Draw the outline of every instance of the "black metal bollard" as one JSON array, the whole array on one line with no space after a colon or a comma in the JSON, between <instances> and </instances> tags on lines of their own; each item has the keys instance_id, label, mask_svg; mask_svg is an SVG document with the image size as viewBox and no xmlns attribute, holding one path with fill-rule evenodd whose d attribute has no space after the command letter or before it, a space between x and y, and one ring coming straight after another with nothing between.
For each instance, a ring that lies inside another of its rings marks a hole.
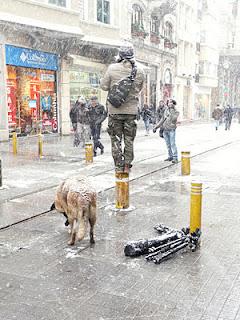
<instances>
[{"instance_id":1,"label":"black metal bollard","mask_svg":"<svg viewBox=\"0 0 240 320\"><path fill-rule=\"evenodd\" d=\"M152 239L148 240L149 239L143 239L136 241L131 241L127 243L124 249L125 256L129 256L134 257L149 253L149 248L156 247L165 244L170 241L179 239L181 236L181 234L177 232L173 232L171 233L165 234L157 238Z\"/></svg>"}]
</instances>

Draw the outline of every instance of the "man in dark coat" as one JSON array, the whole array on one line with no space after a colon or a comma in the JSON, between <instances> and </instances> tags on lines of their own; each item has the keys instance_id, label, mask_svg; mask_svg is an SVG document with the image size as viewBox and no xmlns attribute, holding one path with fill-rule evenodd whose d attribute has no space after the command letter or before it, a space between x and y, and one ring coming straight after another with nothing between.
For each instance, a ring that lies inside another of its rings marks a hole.
<instances>
[{"instance_id":1,"label":"man in dark coat","mask_svg":"<svg viewBox=\"0 0 240 320\"><path fill-rule=\"evenodd\" d=\"M94 156L98 155L97 154L97 148L101 149L101 154L105 153L104 152L104 147L100 140L100 137L102 122L106 119L107 115L106 111L103 105L98 102L98 100L97 96L93 96L90 100L89 109L89 118L91 134L94 144Z\"/></svg>"},{"instance_id":2,"label":"man in dark coat","mask_svg":"<svg viewBox=\"0 0 240 320\"><path fill-rule=\"evenodd\" d=\"M170 99L166 108L165 109L162 119L157 123L153 130L155 133L158 128L162 128L163 130L163 136L166 143L167 148L168 152L168 158L164 160L167 161L171 161L175 164L178 163L178 154L175 139L177 125L177 121L179 114L179 113L176 109L176 101L172 99Z\"/></svg>"},{"instance_id":3,"label":"man in dark coat","mask_svg":"<svg viewBox=\"0 0 240 320\"><path fill-rule=\"evenodd\" d=\"M225 126L225 130L230 130L233 114L233 109L229 106L231 105L227 105L227 106L224 110L223 112L224 116Z\"/></svg>"},{"instance_id":4,"label":"man in dark coat","mask_svg":"<svg viewBox=\"0 0 240 320\"><path fill-rule=\"evenodd\" d=\"M141 114L145 127L146 133L145 135L149 135L150 123L150 121L152 117L152 113L149 106L146 104L144 104L142 109Z\"/></svg>"}]
</instances>

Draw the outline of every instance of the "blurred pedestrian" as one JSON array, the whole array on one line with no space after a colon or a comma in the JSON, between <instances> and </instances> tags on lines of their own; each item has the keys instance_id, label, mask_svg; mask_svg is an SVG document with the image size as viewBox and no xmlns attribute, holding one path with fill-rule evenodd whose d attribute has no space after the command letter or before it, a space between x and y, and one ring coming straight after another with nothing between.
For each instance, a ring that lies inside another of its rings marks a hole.
<instances>
[{"instance_id":1,"label":"blurred pedestrian","mask_svg":"<svg viewBox=\"0 0 240 320\"><path fill-rule=\"evenodd\" d=\"M163 116L165 108L165 104L163 100L161 100L160 99L159 104L156 111L156 121L159 122Z\"/></svg>"},{"instance_id":2,"label":"blurred pedestrian","mask_svg":"<svg viewBox=\"0 0 240 320\"><path fill-rule=\"evenodd\" d=\"M222 118L223 114L222 110L221 110L219 105L217 105L215 109L214 109L212 113L212 117L215 121L215 129L218 130L220 123L220 122Z\"/></svg>"},{"instance_id":3,"label":"blurred pedestrian","mask_svg":"<svg viewBox=\"0 0 240 320\"><path fill-rule=\"evenodd\" d=\"M79 114L79 101L77 100L72 107L69 114L72 125L73 130L74 134L73 146L75 147L79 146L80 142L80 138L79 131L77 127L78 120ZM77 98L80 99L80 97Z\"/></svg>"},{"instance_id":4,"label":"blurred pedestrian","mask_svg":"<svg viewBox=\"0 0 240 320\"><path fill-rule=\"evenodd\" d=\"M107 115L106 111L103 105L98 102L98 100L97 96L92 96L90 100L89 106L89 118L91 134L94 144L94 156L98 155L97 154L97 151L98 147L101 151L101 154L105 153L104 152L104 147L100 140L101 127L104 120L106 119Z\"/></svg>"},{"instance_id":5,"label":"blurred pedestrian","mask_svg":"<svg viewBox=\"0 0 240 320\"><path fill-rule=\"evenodd\" d=\"M136 121L138 110L138 95L143 88L144 78L144 72L138 65L137 67L134 57L134 51L132 45L125 45L120 47L117 62L110 65L107 70L103 78L100 82L100 86L104 91L109 91L121 80L135 73L135 75L132 86L125 101L118 108L113 106L108 100L107 104L108 114L108 132L111 139L112 151L116 171L121 171L128 172L132 166L132 162L134 158L133 143L136 135L137 125ZM124 150L122 147L122 141L124 141Z\"/></svg>"},{"instance_id":6,"label":"blurred pedestrian","mask_svg":"<svg viewBox=\"0 0 240 320\"><path fill-rule=\"evenodd\" d=\"M141 114L145 127L146 133L145 135L149 135L150 125L150 121L152 117L152 113L148 105L146 104L144 104L142 109Z\"/></svg>"},{"instance_id":7,"label":"blurred pedestrian","mask_svg":"<svg viewBox=\"0 0 240 320\"><path fill-rule=\"evenodd\" d=\"M170 99L164 111L164 113L161 119L156 125L153 129L153 133L154 131L155 133L158 128L162 128L163 130L163 136L166 143L167 148L168 152L168 158L163 161L172 161L172 163L177 163L178 161L178 154L175 139L176 135L177 119L179 115L179 113L176 109L176 101L172 99Z\"/></svg>"},{"instance_id":8,"label":"blurred pedestrian","mask_svg":"<svg viewBox=\"0 0 240 320\"><path fill-rule=\"evenodd\" d=\"M240 123L240 108L237 108L236 116L238 120L239 125Z\"/></svg>"},{"instance_id":9,"label":"blurred pedestrian","mask_svg":"<svg viewBox=\"0 0 240 320\"><path fill-rule=\"evenodd\" d=\"M225 125L225 130L230 130L233 114L233 109L229 106L231 105L227 105L227 106L224 110L223 112Z\"/></svg>"},{"instance_id":10,"label":"blurred pedestrian","mask_svg":"<svg viewBox=\"0 0 240 320\"><path fill-rule=\"evenodd\" d=\"M151 113L150 124L154 125L156 122L156 109L154 105L155 104L150 104L149 109Z\"/></svg>"},{"instance_id":11,"label":"blurred pedestrian","mask_svg":"<svg viewBox=\"0 0 240 320\"><path fill-rule=\"evenodd\" d=\"M90 135L89 116L89 112L86 101L84 96L79 96L75 104L72 108L70 112L70 117L72 122L74 133L74 141L73 145L76 146L82 145L84 147L86 143L90 141Z\"/></svg>"},{"instance_id":12,"label":"blurred pedestrian","mask_svg":"<svg viewBox=\"0 0 240 320\"><path fill-rule=\"evenodd\" d=\"M163 100L160 100L159 103L158 107L156 111L156 122L159 122L162 118L164 114L165 108L165 104ZM162 139L163 137L163 130L160 126L159 133L159 135Z\"/></svg>"}]
</instances>

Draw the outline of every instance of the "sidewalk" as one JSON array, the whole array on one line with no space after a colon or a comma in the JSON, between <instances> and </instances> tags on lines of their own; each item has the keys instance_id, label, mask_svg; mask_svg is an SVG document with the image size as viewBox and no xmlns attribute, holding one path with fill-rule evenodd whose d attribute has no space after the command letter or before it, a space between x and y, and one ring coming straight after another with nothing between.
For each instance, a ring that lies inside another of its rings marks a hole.
<instances>
[{"instance_id":1,"label":"sidewalk","mask_svg":"<svg viewBox=\"0 0 240 320\"><path fill-rule=\"evenodd\" d=\"M1 231L0 236L0 308L1 320L17 319L22 320L124 320L128 319L135 320L187 320L191 319L202 320L240 320L240 264L239 260L240 248L239 230L240 182L239 164L240 158L240 142L234 142L225 146L192 159L192 176L186 177L180 176L180 164L173 166L138 179L137 176L144 175L150 167L159 168L159 157L136 163L132 178L130 197L132 211L112 211L112 203L114 196L114 189L100 193L98 200L99 204L95 246L90 249L88 237L73 247L67 247L68 236L64 223L64 218L56 213L49 213ZM202 246L198 251L181 253L160 265L144 261L143 257L131 259L124 256L123 249L126 241L157 236L152 227L156 224L161 223L178 228L189 225L189 200L190 182L194 179L203 182ZM32 211L36 209L38 196L39 205L43 205L44 199L49 206L53 190L49 189L45 194L30 195ZM97 184L103 182L102 175L100 179L94 178Z\"/></svg>"},{"instance_id":2,"label":"sidewalk","mask_svg":"<svg viewBox=\"0 0 240 320\"><path fill-rule=\"evenodd\" d=\"M80 153L78 148L73 148L71 137L62 137L46 138L44 146L44 158L40 160L36 157L32 157L32 151L36 146L35 142L26 143L27 140L22 140L19 147L29 149L25 153L15 156L12 153L8 152L9 144L0 144L1 154L3 162L3 182L5 189L0 190L0 226L1 228L49 210L53 200L54 188L65 178L72 176L86 175L91 178L98 192L104 194L104 190L115 187L115 180L109 138L105 132L102 139L105 146L105 151L104 155L96 157L92 165L86 165L84 159L84 149ZM239 140L240 127L235 122L230 132L225 132L222 127L219 132L215 132L212 124L196 124L179 127L177 133L177 143L179 151L191 151L192 156L232 142ZM140 129L137 136L135 146L135 163L130 178L133 180L164 167L173 165L163 161L166 157L166 148L164 140L159 138L158 133L148 136L144 136L144 131ZM55 156L54 160L51 158Z\"/></svg>"}]
</instances>

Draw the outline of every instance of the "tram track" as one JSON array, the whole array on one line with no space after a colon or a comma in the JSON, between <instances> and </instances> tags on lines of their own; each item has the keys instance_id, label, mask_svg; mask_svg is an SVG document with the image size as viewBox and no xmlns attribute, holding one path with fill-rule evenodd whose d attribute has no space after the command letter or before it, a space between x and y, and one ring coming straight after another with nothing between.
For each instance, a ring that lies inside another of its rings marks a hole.
<instances>
[{"instance_id":1,"label":"tram track","mask_svg":"<svg viewBox=\"0 0 240 320\"><path fill-rule=\"evenodd\" d=\"M51 209L47 210L23 219L9 224L0 228L0 230L4 230L14 226L34 219L39 217L50 213L54 211L56 209L52 210ZM130 181L136 181L145 177L153 174L157 172L165 170L175 166L175 164L167 163L166 164L149 172L146 172L142 174L136 176L130 179ZM16 199L20 199L30 195L36 194L45 191L50 190L57 187L58 183L47 187L36 190L38 191L33 191L25 193L20 195L14 196L4 201L4 202L8 202L12 201ZM198 153L190 157L192 158L196 158L201 156L210 152L212 152L236 143L240 142L240 139L232 141L219 146L216 146L207 150ZM160 157L161 156L163 156L159 154L157 155L156 155L135 161L135 164L143 163L145 161ZM113 171L113 169L108 169L103 171L102 171L91 176L92 178L106 174ZM105 189L98 192L99 194L103 194L103 193L111 190L114 189L114 185L110 187L106 188ZM98 209L103 209L109 205L109 203L98 207L100 208ZM69 176L69 178L75 177L77 176Z\"/></svg>"}]
</instances>

